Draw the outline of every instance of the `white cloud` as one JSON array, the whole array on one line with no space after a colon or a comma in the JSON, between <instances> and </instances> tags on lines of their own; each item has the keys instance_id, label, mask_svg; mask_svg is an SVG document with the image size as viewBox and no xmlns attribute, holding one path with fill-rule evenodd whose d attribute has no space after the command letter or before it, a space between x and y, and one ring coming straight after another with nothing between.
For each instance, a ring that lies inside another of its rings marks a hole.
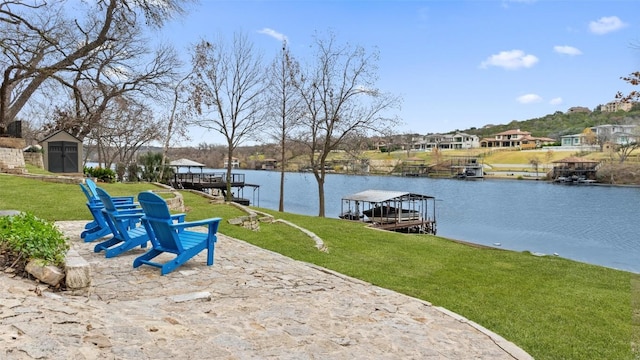
<instances>
[{"instance_id":1,"label":"white cloud","mask_svg":"<svg viewBox=\"0 0 640 360\"><path fill-rule=\"evenodd\" d=\"M508 51L501 51L500 53L492 55L480 64L480 68L486 68L492 66L500 67L511 70L521 68L529 68L536 64L539 60L536 56L530 54L526 54L521 50L512 50Z\"/></svg>"},{"instance_id":2,"label":"white cloud","mask_svg":"<svg viewBox=\"0 0 640 360\"><path fill-rule=\"evenodd\" d=\"M515 100L522 104L528 104L541 102L543 99L539 95L535 94L527 94L520 96Z\"/></svg>"},{"instance_id":3,"label":"white cloud","mask_svg":"<svg viewBox=\"0 0 640 360\"><path fill-rule=\"evenodd\" d=\"M563 99L561 97L557 97L552 99L549 101L549 104L554 105L559 105L563 103Z\"/></svg>"},{"instance_id":4,"label":"white cloud","mask_svg":"<svg viewBox=\"0 0 640 360\"><path fill-rule=\"evenodd\" d=\"M623 22L616 16L611 16L607 17L603 17L595 21L590 21L589 26L590 31L596 34L600 35L615 31L627 26L627 24Z\"/></svg>"},{"instance_id":5,"label":"white cloud","mask_svg":"<svg viewBox=\"0 0 640 360\"><path fill-rule=\"evenodd\" d=\"M264 29L258 31L258 33L264 34L272 37L277 40L281 42L285 41L289 41L285 35L274 30L269 28L262 28Z\"/></svg>"},{"instance_id":6,"label":"white cloud","mask_svg":"<svg viewBox=\"0 0 640 360\"><path fill-rule=\"evenodd\" d=\"M580 50L574 47L565 45L563 46L554 46L554 51L561 54L570 55L574 56L577 55L581 55L582 53Z\"/></svg>"}]
</instances>

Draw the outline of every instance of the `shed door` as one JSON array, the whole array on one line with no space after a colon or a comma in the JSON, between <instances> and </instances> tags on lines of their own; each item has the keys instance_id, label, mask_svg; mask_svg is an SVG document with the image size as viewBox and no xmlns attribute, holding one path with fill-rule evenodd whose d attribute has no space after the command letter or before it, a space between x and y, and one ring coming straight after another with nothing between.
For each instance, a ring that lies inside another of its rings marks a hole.
<instances>
[{"instance_id":1,"label":"shed door","mask_svg":"<svg viewBox=\"0 0 640 360\"><path fill-rule=\"evenodd\" d=\"M49 171L57 173L74 173L78 172L78 144L74 142L69 142L59 141L57 142L50 142L48 145L48 157Z\"/></svg>"}]
</instances>

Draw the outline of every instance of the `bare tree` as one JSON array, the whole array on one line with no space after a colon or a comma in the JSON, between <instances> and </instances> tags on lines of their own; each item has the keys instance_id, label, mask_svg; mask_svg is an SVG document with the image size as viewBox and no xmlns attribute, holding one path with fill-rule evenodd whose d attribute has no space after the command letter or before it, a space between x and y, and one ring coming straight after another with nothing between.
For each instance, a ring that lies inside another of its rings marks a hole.
<instances>
[{"instance_id":1,"label":"bare tree","mask_svg":"<svg viewBox=\"0 0 640 360\"><path fill-rule=\"evenodd\" d=\"M195 46L192 59L194 75L192 84L194 105L198 114L208 117L198 121L196 125L218 132L224 136L227 142L227 165L226 182L227 186L226 197L227 201L232 201L231 184L232 179L231 175L233 154L236 148L245 141L257 138L264 124L262 98L264 86L264 69L261 63L261 57L254 49L253 45L244 34L234 34L231 50L226 48L225 43L221 40L216 44L204 40Z\"/></svg>"},{"instance_id":2,"label":"bare tree","mask_svg":"<svg viewBox=\"0 0 640 360\"><path fill-rule=\"evenodd\" d=\"M601 153L604 149L604 147L607 143L612 141L612 129L609 127L604 127L606 128L601 128L597 130L596 137L597 144L599 145Z\"/></svg>"},{"instance_id":3,"label":"bare tree","mask_svg":"<svg viewBox=\"0 0 640 360\"><path fill-rule=\"evenodd\" d=\"M53 122L47 123L44 127L50 131L64 130L82 140L86 138L95 141L98 149L102 149L101 137L114 135L105 133L106 129L113 129L113 126L100 124L105 120L104 113L111 112L111 117L117 105L113 102L124 99L132 103L147 103L154 100L159 102L177 75L175 69L180 66L176 51L171 47L162 46L152 52L148 47L146 39L136 29L126 29L119 37L120 41L98 49L81 60L81 66L84 70L75 72L73 78L68 79L58 75L51 76L69 91L69 103L58 108ZM108 158L101 158L105 151L99 151L98 163L109 162Z\"/></svg>"},{"instance_id":4,"label":"bare tree","mask_svg":"<svg viewBox=\"0 0 640 360\"><path fill-rule=\"evenodd\" d=\"M148 45L148 39L144 38L139 30L134 28L113 31L118 37L119 41L100 48L85 57L79 62L81 70L74 73L71 79L56 74L51 77L67 88L73 103L68 111L71 115L65 129L81 140L89 134L93 126L100 121L101 114L109 105L112 100L125 95L129 98L136 96L143 97L145 102L152 100L160 101L171 83L175 82L178 75L175 69L181 66L176 50L169 46L161 46L154 50L150 49Z\"/></svg>"},{"instance_id":5,"label":"bare tree","mask_svg":"<svg viewBox=\"0 0 640 360\"><path fill-rule=\"evenodd\" d=\"M640 148L640 142L636 141L631 141L617 146L616 151L618 155L620 163L624 163L631 154L634 151L639 148Z\"/></svg>"},{"instance_id":6,"label":"bare tree","mask_svg":"<svg viewBox=\"0 0 640 360\"><path fill-rule=\"evenodd\" d=\"M305 112L302 120L304 124L299 137L302 142L307 145L310 162L314 176L317 182L319 198L319 217L325 217L325 201L324 186L326 174L326 161L330 152L335 149L353 133L366 133L383 131L397 123L397 118L384 117L385 111L400 105L400 98L376 90L378 52L367 53L364 48L337 44L335 37L332 33L326 40L316 37L314 47L316 52L313 64L297 78L296 85L304 102Z\"/></svg>"},{"instance_id":7,"label":"bare tree","mask_svg":"<svg viewBox=\"0 0 640 360\"><path fill-rule=\"evenodd\" d=\"M631 154L633 152L637 149L640 149L640 126L636 126L634 130L630 134L626 134L625 137L620 139L622 143L617 145L615 149L621 164L625 162Z\"/></svg>"},{"instance_id":8,"label":"bare tree","mask_svg":"<svg viewBox=\"0 0 640 360\"><path fill-rule=\"evenodd\" d=\"M368 151L370 138L365 135L355 133L346 137L340 149L345 150L347 163L347 172L359 174L368 172L369 160L364 154L367 149Z\"/></svg>"},{"instance_id":9,"label":"bare tree","mask_svg":"<svg viewBox=\"0 0 640 360\"><path fill-rule=\"evenodd\" d=\"M85 70L82 59L93 54L98 49L111 46L119 41L118 35L124 29L133 29L144 24L139 20L139 14L143 14L147 24L151 26L160 26L172 16L183 12L182 5L186 0L166 0L162 1L150 0L97 0L93 2L77 2L76 10L83 14L83 19L73 19L65 16L65 1L36 0L27 2L11 0L0 1L0 64L4 70L0 90L0 133L3 132L9 122L13 121L29 100L46 81L57 75Z\"/></svg>"},{"instance_id":10,"label":"bare tree","mask_svg":"<svg viewBox=\"0 0 640 360\"><path fill-rule=\"evenodd\" d=\"M153 113L149 107L134 100L120 97L103 113L104 119L91 134L97 142L97 148L105 168L109 168L117 162L127 166L134 162L138 151L144 145L161 138L159 121L155 120Z\"/></svg>"},{"instance_id":11,"label":"bare tree","mask_svg":"<svg viewBox=\"0 0 640 360\"><path fill-rule=\"evenodd\" d=\"M536 173L536 179L539 175L539 168L541 163L540 159L536 156L533 156L529 158L529 163L534 169Z\"/></svg>"},{"instance_id":12,"label":"bare tree","mask_svg":"<svg viewBox=\"0 0 640 360\"><path fill-rule=\"evenodd\" d=\"M268 84L266 93L268 93L266 118L272 126L268 127L266 131L277 141L279 149L280 175L280 182L279 211L284 212L284 196L285 170L288 158L287 155L287 146L292 134L300 119L301 113L301 99L294 85L294 80L300 73L299 65L291 55L288 47L286 41L282 44L282 52L272 63L268 69Z\"/></svg>"},{"instance_id":13,"label":"bare tree","mask_svg":"<svg viewBox=\"0 0 640 360\"><path fill-rule=\"evenodd\" d=\"M640 91L634 90L626 94L619 92L616 94L616 98L622 101L628 102L640 100ZM636 71L625 77L621 77L621 79L630 84L634 86L640 85L640 71Z\"/></svg>"},{"instance_id":14,"label":"bare tree","mask_svg":"<svg viewBox=\"0 0 640 360\"><path fill-rule=\"evenodd\" d=\"M548 174L548 170L551 166L552 165L551 162L554 156L554 151L550 149L546 151L544 156L546 164L546 171Z\"/></svg>"},{"instance_id":15,"label":"bare tree","mask_svg":"<svg viewBox=\"0 0 640 360\"><path fill-rule=\"evenodd\" d=\"M166 124L166 134L164 138L162 155L159 178L163 180L166 164L167 156L171 142L174 137L187 137L187 128L191 114L189 110L189 98L185 99L184 96L188 94L186 87L186 82L191 77L193 73L189 72L176 83L172 88L173 92L172 104L170 114L168 114Z\"/></svg>"},{"instance_id":16,"label":"bare tree","mask_svg":"<svg viewBox=\"0 0 640 360\"><path fill-rule=\"evenodd\" d=\"M594 145L597 143L597 139L596 134L590 129L592 128L585 128L582 133L583 139L585 144L590 145Z\"/></svg>"}]
</instances>

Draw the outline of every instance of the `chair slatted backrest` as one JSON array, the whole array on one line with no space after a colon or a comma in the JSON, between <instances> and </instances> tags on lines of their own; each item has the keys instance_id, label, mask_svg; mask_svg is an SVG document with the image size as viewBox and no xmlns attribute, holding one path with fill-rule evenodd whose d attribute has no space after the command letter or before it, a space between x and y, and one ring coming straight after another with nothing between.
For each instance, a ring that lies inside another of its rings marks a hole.
<instances>
[{"instance_id":1,"label":"chair slatted backrest","mask_svg":"<svg viewBox=\"0 0 640 360\"><path fill-rule=\"evenodd\" d=\"M82 190L82 191L87 198L89 204L94 205L99 205L98 203L98 199L94 197L91 193L90 189L86 186L81 183L79 185Z\"/></svg>"},{"instance_id":2,"label":"chair slatted backrest","mask_svg":"<svg viewBox=\"0 0 640 360\"><path fill-rule=\"evenodd\" d=\"M118 212L110 196L106 191L101 188L95 188L99 198L103 205L103 211L105 214L104 218L107 224L111 231L115 235L120 234L121 230L126 231L126 227L122 226L121 222L117 221L114 216Z\"/></svg>"},{"instance_id":3,"label":"chair slatted backrest","mask_svg":"<svg viewBox=\"0 0 640 360\"><path fill-rule=\"evenodd\" d=\"M92 194L95 196L97 196L97 185L92 179L88 178L86 178L85 181L86 185L88 188L91 194Z\"/></svg>"},{"instance_id":4,"label":"chair slatted backrest","mask_svg":"<svg viewBox=\"0 0 640 360\"><path fill-rule=\"evenodd\" d=\"M180 254L184 251L179 236L178 230L172 226L173 220L166 201L161 197L151 192L143 192L138 195L138 200L145 214L143 221L151 238L154 247L159 247L160 250L176 254Z\"/></svg>"},{"instance_id":5,"label":"chair slatted backrest","mask_svg":"<svg viewBox=\"0 0 640 360\"><path fill-rule=\"evenodd\" d=\"M115 205L112 200L110 195L103 189L98 187L95 188L96 192L104 207L108 212L117 212Z\"/></svg>"}]
</instances>

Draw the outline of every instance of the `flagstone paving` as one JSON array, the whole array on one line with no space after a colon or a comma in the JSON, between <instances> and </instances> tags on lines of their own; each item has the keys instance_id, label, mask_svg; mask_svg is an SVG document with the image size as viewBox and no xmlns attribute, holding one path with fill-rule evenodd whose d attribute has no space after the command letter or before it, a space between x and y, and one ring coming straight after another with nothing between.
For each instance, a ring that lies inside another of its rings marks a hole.
<instances>
[{"instance_id":1,"label":"flagstone paving","mask_svg":"<svg viewBox=\"0 0 640 360\"><path fill-rule=\"evenodd\" d=\"M139 248L107 260L102 253L93 253L94 244L82 242L79 237L84 222L70 221L56 223L72 240L72 247L91 265L92 285L87 295L72 295L67 292L52 293L44 285L0 273L0 359L285 359L532 359L527 353L498 335L453 313L425 302L306 263L300 262L220 234L216 248L214 265L207 268L205 253L200 254L172 273L162 277L157 267L143 266L132 269L133 259L145 251Z\"/></svg>"}]
</instances>

